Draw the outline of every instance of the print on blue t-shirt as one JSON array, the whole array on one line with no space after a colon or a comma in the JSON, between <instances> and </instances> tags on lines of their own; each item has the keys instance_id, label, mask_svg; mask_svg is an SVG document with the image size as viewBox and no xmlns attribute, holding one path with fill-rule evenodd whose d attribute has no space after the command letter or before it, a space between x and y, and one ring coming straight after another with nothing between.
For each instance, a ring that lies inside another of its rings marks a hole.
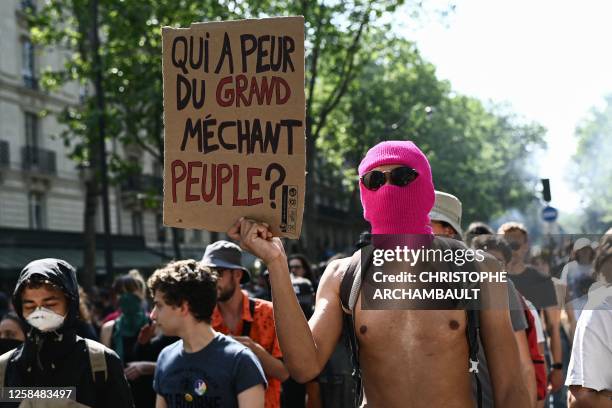
<instances>
[{"instance_id":1,"label":"print on blue t-shirt","mask_svg":"<svg viewBox=\"0 0 612 408\"><path fill-rule=\"evenodd\" d=\"M238 407L237 396L244 391L259 384L267 385L263 370L256 356L246 347L240 343L220 333L216 333L215 337L208 345L198 352L190 353L185 352L182 339L163 349L158 357L153 386L156 393L163 396L169 408L190 407L194 408L199 407L213 408Z\"/></svg>"}]
</instances>

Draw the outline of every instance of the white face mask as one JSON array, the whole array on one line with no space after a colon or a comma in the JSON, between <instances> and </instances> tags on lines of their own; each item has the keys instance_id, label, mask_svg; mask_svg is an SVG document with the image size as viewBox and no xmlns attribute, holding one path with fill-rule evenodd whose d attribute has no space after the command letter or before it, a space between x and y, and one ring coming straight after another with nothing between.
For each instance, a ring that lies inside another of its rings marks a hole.
<instances>
[{"instance_id":1,"label":"white face mask","mask_svg":"<svg viewBox=\"0 0 612 408\"><path fill-rule=\"evenodd\" d=\"M36 328L42 332L46 332L55 330L59 328L64 322L65 316L60 315L49 309L43 307L39 307L26 318L27 322L32 326Z\"/></svg>"}]
</instances>

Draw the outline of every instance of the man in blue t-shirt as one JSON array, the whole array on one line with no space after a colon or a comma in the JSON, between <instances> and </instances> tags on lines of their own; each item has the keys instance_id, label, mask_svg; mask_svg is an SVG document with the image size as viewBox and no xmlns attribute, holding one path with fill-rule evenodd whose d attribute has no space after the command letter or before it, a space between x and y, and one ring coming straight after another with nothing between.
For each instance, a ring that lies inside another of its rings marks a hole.
<instances>
[{"instance_id":1,"label":"man in blue t-shirt","mask_svg":"<svg viewBox=\"0 0 612 408\"><path fill-rule=\"evenodd\" d=\"M210 325L211 316L216 303L216 275L208 268L193 260L172 262L155 272L147 282L154 298L154 308L151 315L166 336L177 336L182 339L165 348L159 355L155 372L153 387L157 394L156 408L175 407L263 407L266 382L263 370L257 358L247 347L225 335L214 331Z\"/></svg>"}]
</instances>

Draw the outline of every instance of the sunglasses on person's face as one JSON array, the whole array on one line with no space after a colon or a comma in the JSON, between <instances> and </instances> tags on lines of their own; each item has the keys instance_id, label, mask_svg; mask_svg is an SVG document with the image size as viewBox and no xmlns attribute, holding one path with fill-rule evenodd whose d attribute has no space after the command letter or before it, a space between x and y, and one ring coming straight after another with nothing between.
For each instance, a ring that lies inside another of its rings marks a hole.
<instances>
[{"instance_id":1,"label":"sunglasses on person's face","mask_svg":"<svg viewBox=\"0 0 612 408\"><path fill-rule=\"evenodd\" d=\"M366 189L374 191L377 190L388 182L393 185L399 186L401 187L406 186L416 179L418 175L417 171L410 167L402 166L403 167L398 167L388 171L371 170L360 177L360 180Z\"/></svg>"}]
</instances>

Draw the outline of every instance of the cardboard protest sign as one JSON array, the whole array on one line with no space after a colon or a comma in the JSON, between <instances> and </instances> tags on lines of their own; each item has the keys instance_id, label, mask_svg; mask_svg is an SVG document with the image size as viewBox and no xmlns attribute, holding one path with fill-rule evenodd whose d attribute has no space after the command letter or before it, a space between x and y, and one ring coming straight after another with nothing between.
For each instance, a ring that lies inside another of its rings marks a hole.
<instances>
[{"instance_id":1,"label":"cardboard protest sign","mask_svg":"<svg viewBox=\"0 0 612 408\"><path fill-rule=\"evenodd\" d=\"M163 77L165 133L164 138L164 225L187 228L202 228L213 231L226 231L239 217L244 216L268 223L274 235L296 238L300 235L304 204L305 184L304 21L302 16L191 24L190 28L163 27Z\"/></svg>"}]
</instances>

